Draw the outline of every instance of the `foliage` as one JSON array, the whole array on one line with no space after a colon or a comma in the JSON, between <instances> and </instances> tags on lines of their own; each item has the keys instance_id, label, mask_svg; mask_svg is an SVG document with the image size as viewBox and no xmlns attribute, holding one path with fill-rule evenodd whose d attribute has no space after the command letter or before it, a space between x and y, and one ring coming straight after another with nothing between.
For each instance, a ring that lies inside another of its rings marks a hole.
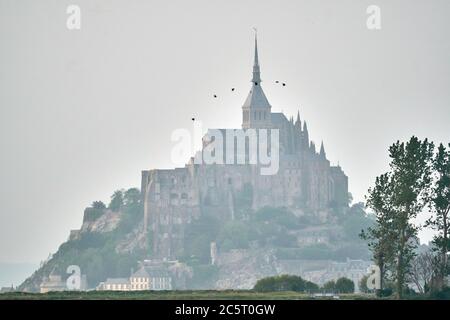
<instances>
[{"instance_id":1,"label":"foliage","mask_svg":"<svg viewBox=\"0 0 450 320\"><path fill-rule=\"evenodd\" d=\"M347 278L343 277L341 277L336 281L335 290L341 293L353 293L355 289L355 286L353 281Z\"/></svg>"},{"instance_id":2,"label":"foliage","mask_svg":"<svg viewBox=\"0 0 450 320\"><path fill-rule=\"evenodd\" d=\"M369 275L365 275L360 279L359 284L359 290L364 293L368 293L369 291L369 290L367 286L367 282L369 277Z\"/></svg>"},{"instance_id":3,"label":"foliage","mask_svg":"<svg viewBox=\"0 0 450 320\"><path fill-rule=\"evenodd\" d=\"M253 188L251 184L246 182L243 186L241 191L235 194L234 203L235 215L237 219L244 218L249 212L250 214L252 206L253 198Z\"/></svg>"},{"instance_id":4,"label":"foliage","mask_svg":"<svg viewBox=\"0 0 450 320\"><path fill-rule=\"evenodd\" d=\"M202 263L209 263L210 255L210 243L216 239L220 229L220 222L217 217L206 212L201 218L193 221L185 228L185 255L184 259L192 260L193 259L197 260Z\"/></svg>"},{"instance_id":5,"label":"foliage","mask_svg":"<svg viewBox=\"0 0 450 320\"><path fill-rule=\"evenodd\" d=\"M138 224L143 218L143 206L141 202L140 191L136 188L131 188L123 193L122 203L120 207L121 209L121 218L116 232L120 235L124 235L132 231Z\"/></svg>"},{"instance_id":6,"label":"foliage","mask_svg":"<svg viewBox=\"0 0 450 320\"><path fill-rule=\"evenodd\" d=\"M116 190L111 197L111 199L110 203L108 207L109 209L116 212L120 210L124 204L124 191L122 190Z\"/></svg>"},{"instance_id":7,"label":"foliage","mask_svg":"<svg viewBox=\"0 0 450 320\"><path fill-rule=\"evenodd\" d=\"M364 203L355 203L349 210L348 214L341 216L340 223L342 226L346 240L359 242L361 240L359 236L362 230L368 229L369 227L373 226L374 222L371 217L367 215L364 209Z\"/></svg>"},{"instance_id":8,"label":"foliage","mask_svg":"<svg viewBox=\"0 0 450 320\"><path fill-rule=\"evenodd\" d=\"M430 183L431 167L430 163L433 153L434 145L426 139L422 141L413 136L407 143L396 141L389 149L390 163L390 171L377 177L373 188L369 189L369 194L367 204L374 210L376 217L376 225L369 228L361 234L362 238L368 240L375 259L381 270L384 278L386 267L390 270L393 278L396 282L396 291L398 299L402 297L407 277L410 271L411 263L414 256L414 250L417 245L417 237L418 227L411 222L425 206L425 200Z\"/></svg>"},{"instance_id":9,"label":"foliage","mask_svg":"<svg viewBox=\"0 0 450 320\"><path fill-rule=\"evenodd\" d=\"M289 291L304 292L317 291L319 286L309 281L305 280L298 276L290 275L281 275L279 276L268 277L258 280L253 289L253 290L261 292L278 291Z\"/></svg>"},{"instance_id":10,"label":"foliage","mask_svg":"<svg viewBox=\"0 0 450 320\"><path fill-rule=\"evenodd\" d=\"M353 281L347 278L343 277L341 277L335 281L331 280L327 282L323 285L323 289L326 291L334 292L339 293L353 293L355 289L355 287Z\"/></svg>"},{"instance_id":11,"label":"foliage","mask_svg":"<svg viewBox=\"0 0 450 320\"><path fill-rule=\"evenodd\" d=\"M241 249L248 248L249 242L251 238L251 228L248 224L243 221L235 220L226 222L219 232L217 239L217 241L221 249L226 251L232 249Z\"/></svg>"},{"instance_id":12,"label":"foliage","mask_svg":"<svg viewBox=\"0 0 450 320\"><path fill-rule=\"evenodd\" d=\"M97 209L102 209L100 210L106 209L106 205L101 201L94 201L91 206L92 208Z\"/></svg>"},{"instance_id":13,"label":"foliage","mask_svg":"<svg viewBox=\"0 0 450 320\"><path fill-rule=\"evenodd\" d=\"M438 300L450 300L450 287L446 286L444 286L441 290L437 291L431 293L430 298Z\"/></svg>"},{"instance_id":14,"label":"foliage","mask_svg":"<svg viewBox=\"0 0 450 320\"><path fill-rule=\"evenodd\" d=\"M428 219L425 225L437 231L437 235L433 238L433 243L440 255L439 259L436 260L438 264L436 272L437 279L436 280L438 289L442 288L445 277L450 273L450 266L448 260L448 254L450 250L450 164L450 143L448 151L442 144L440 144L436 155L433 160L434 182L431 189L431 193L429 199L429 206L433 215L430 219Z\"/></svg>"},{"instance_id":15,"label":"foliage","mask_svg":"<svg viewBox=\"0 0 450 320\"><path fill-rule=\"evenodd\" d=\"M330 280L328 281L324 284L322 288L326 291L331 292L335 291L336 282L334 280Z\"/></svg>"}]
</instances>

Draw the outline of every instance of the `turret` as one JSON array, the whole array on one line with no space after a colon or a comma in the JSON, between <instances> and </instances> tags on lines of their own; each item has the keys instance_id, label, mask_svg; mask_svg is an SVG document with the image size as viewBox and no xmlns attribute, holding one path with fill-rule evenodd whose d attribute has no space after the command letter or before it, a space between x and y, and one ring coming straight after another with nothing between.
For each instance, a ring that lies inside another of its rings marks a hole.
<instances>
[{"instance_id":1,"label":"turret","mask_svg":"<svg viewBox=\"0 0 450 320\"><path fill-rule=\"evenodd\" d=\"M300 114L298 110L297 117L295 124L296 129L301 132L301 123Z\"/></svg>"},{"instance_id":2,"label":"turret","mask_svg":"<svg viewBox=\"0 0 450 320\"><path fill-rule=\"evenodd\" d=\"M321 158L326 159L326 155L323 142L322 140L320 150L320 154Z\"/></svg>"},{"instance_id":3,"label":"turret","mask_svg":"<svg viewBox=\"0 0 450 320\"><path fill-rule=\"evenodd\" d=\"M316 153L316 149L315 144L312 140L310 143L310 147L311 151L315 154Z\"/></svg>"},{"instance_id":4,"label":"turret","mask_svg":"<svg viewBox=\"0 0 450 320\"><path fill-rule=\"evenodd\" d=\"M309 146L309 135L306 121L304 121L303 130L303 134L304 142L305 146Z\"/></svg>"}]
</instances>

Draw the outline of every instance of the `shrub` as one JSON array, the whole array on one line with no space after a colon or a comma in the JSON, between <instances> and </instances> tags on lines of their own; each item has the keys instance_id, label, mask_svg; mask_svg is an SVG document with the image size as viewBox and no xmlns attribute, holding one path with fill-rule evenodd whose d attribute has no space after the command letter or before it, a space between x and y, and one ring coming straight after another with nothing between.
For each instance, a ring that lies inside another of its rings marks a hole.
<instances>
[{"instance_id":1,"label":"shrub","mask_svg":"<svg viewBox=\"0 0 450 320\"><path fill-rule=\"evenodd\" d=\"M353 281L347 278L343 277L341 277L336 281L335 288L337 292L344 293L354 293L355 289L355 286Z\"/></svg>"},{"instance_id":2,"label":"shrub","mask_svg":"<svg viewBox=\"0 0 450 320\"><path fill-rule=\"evenodd\" d=\"M314 291L318 290L318 286L316 284L306 280L298 276L292 275L282 275L278 276L268 277L258 280L253 290L261 292L280 291L292 291L301 292L310 291Z\"/></svg>"}]
</instances>

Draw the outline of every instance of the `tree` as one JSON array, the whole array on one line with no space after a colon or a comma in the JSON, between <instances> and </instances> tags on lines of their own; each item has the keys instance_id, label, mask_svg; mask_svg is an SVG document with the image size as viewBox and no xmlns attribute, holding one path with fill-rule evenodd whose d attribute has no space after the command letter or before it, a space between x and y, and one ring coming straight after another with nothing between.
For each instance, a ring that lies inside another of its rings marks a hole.
<instances>
[{"instance_id":1,"label":"tree","mask_svg":"<svg viewBox=\"0 0 450 320\"><path fill-rule=\"evenodd\" d=\"M355 289L355 286L353 281L352 280L345 277L342 277L338 279L335 284L335 290L340 293L354 293Z\"/></svg>"},{"instance_id":2,"label":"tree","mask_svg":"<svg viewBox=\"0 0 450 320\"><path fill-rule=\"evenodd\" d=\"M410 272L411 262L414 256L414 250L417 245L417 239L418 227L412 222L426 205L427 193L431 180L431 161L433 154L434 145L426 139L422 141L413 136L407 143L396 141L389 149L390 163L390 171L376 178L375 187L369 190L368 205L376 212L376 226L368 229L366 233L362 233L362 237L369 240L369 246L374 254L374 258L382 271L383 276L385 272L384 267L389 267L396 284L397 298L402 299L406 278Z\"/></svg>"},{"instance_id":3,"label":"tree","mask_svg":"<svg viewBox=\"0 0 450 320\"><path fill-rule=\"evenodd\" d=\"M436 260L438 263L438 269L436 275L436 285L438 290L442 289L445 277L449 272L448 253L450 250L450 212L450 143L448 151L442 144L440 144L436 155L433 160L434 179L429 200L429 205L433 216L425 224L438 232L438 233L433 240L434 245L440 253L440 257Z\"/></svg>"},{"instance_id":4,"label":"tree","mask_svg":"<svg viewBox=\"0 0 450 320\"><path fill-rule=\"evenodd\" d=\"M342 226L345 236L345 238L351 241L363 243L359 237L361 231L370 227L373 226L374 222L372 218L366 214L363 203L355 204L349 209L348 214L341 216L340 221L340 225Z\"/></svg>"},{"instance_id":5,"label":"tree","mask_svg":"<svg viewBox=\"0 0 450 320\"><path fill-rule=\"evenodd\" d=\"M101 201L94 201L91 206L94 209L106 209L106 208L105 204Z\"/></svg>"},{"instance_id":6,"label":"tree","mask_svg":"<svg viewBox=\"0 0 450 320\"><path fill-rule=\"evenodd\" d=\"M119 211L122 207L124 204L124 195L122 190L116 190L111 197L111 200L109 206L108 206L110 210L115 211Z\"/></svg>"},{"instance_id":7,"label":"tree","mask_svg":"<svg viewBox=\"0 0 450 320\"><path fill-rule=\"evenodd\" d=\"M334 280L330 280L328 281L324 284L322 288L326 291L334 292L335 291L336 283Z\"/></svg>"},{"instance_id":8,"label":"tree","mask_svg":"<svg viewBox=\"0 0 450 320\"><path fill-rule=\"evenodd\" d=\"M414 249L417 245L416 239L417 237L418 227L412 223L412 219L416 218L426 204L426 192L430 184L431 172L430 162L433 155L434 144L426 139L422 141L413 136L407 143L401 143L398 141L389 148L391 160L390 167L392 172L393 204L395 211L392 222L392 227L397 235L394 248L396 255L394 278L396 281L396 288L397 298L401 299L405 285L405 279L409 272L411 261L414 256Z\"/></svg>"},{"instance_id":9,"label":"tree","mask_svg":"<svg viewBox=\"0 0 450 320\"><path fill-rule=\"evenodd\" d=\"M141 199L141 194L139 189L135 188L131 188L129 189L123 193L123 204L127 206L135 206L139 204Z\"/></svg>"},{"instance_id":10,"label":"tree","mask_svg":"<svg viewBox=\"0 0 450 320\"><path fill-rule=\"evenodd\" d=\"M367 206L374 210L376 220L375 225L363 230L360 235L362 239L367 240L369 248L372 252L375 264L380 268L381 286L377 293L378 296L383 290L384 284L384 280L386 276L387 267L392 263L394 255L394 243L397 235L391 227L391 223L393 219L394 211L392 204L392 190L390 174L386 173L376 178L375 185L374 187L369 189L369 194L367 198Z\"/></svg>"},{"instance_id":11,"label":"tree","mask_svg":"<svg viewBox=\"0 0 450 320\"><path fill-rule=\"evenodd\" d=\"M369 275L365 275L360 279L359 284L359 290L364 293L368 293L369 291L369 290L367 286L367 282L369 277Z\"/></svg>"},{"instance_id":12,"label":"tree","mask_svg":"<svg viewBox=\"0 0 450 320\"><path fill-rule=\"evenodd\" d=\"M429 290L432 279L435 272L435 256L429 251L418 254L412 261L411 267L411 271L409 275L409 280L416 286L420 293L424 294Z\"/></svg>"},{"instance_id":13,"label":"tree","mask_svg":"<svg viewBox=\"0 0 450 320\"><path fill-rule=\"evenodd\" d=\"M278 276L268 277L258 280L254 287L255 291L265 292L276 291L292 291L301 292L310 291L314 291L318 290L318 286L316 284L306 280L298 276L290 275L282 275Z\"/></svg>"}]
</instances>

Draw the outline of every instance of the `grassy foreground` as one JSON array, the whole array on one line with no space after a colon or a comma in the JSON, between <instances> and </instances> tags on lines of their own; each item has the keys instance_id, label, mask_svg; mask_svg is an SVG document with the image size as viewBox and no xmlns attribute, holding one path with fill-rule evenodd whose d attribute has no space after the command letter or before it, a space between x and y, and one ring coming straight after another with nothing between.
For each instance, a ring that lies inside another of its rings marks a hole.
<instances>
[{"instance_id":1,"label":"grassy foreground","mask_svg":"<svg viewBox=\"0 0 450 320\"><path fill-rule=\"evenodd\" d=\"M0 300L298 300L321 299L333 299L333 297L315 297L309 294L288 291L278 292L257 292L249 290L226 290L222 291L206 290L197 290L193 291L187 290L185 291L100 291L78 292L52 292L43 294L37 293L33 293L13 292L0 294ZM359 294L341 294L338 299L349 300L376 299L373 295Z\"/></svg>"}]
</instances>

